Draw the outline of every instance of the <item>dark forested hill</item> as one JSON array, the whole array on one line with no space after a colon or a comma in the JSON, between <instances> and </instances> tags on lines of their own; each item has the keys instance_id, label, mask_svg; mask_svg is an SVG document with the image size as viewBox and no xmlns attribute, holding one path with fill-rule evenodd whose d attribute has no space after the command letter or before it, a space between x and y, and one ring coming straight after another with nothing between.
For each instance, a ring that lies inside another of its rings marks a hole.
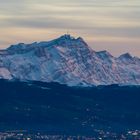
<instances>
[{"instance_id":1,"label":"dark forested hill","mask_svg":"<svg viewBox=\"0 0 140 140\"><path fill-rule=\"evenodd\" d=\"M61 85L57 83L26 82L20 82L16 81L12 82L4 80L0 80L0 130L16 130L22 129L36 131L40 130L43 131L47 131L48 133L52 133L85 134L93 134L95 129L101 128L105 130L116 131L121 131L131 129L140 129L140 87L133 86L129 87L120 87L116 85L108 86L104 86L88 88L68 87L65 85Z\"/></svg>"}]
</instances>

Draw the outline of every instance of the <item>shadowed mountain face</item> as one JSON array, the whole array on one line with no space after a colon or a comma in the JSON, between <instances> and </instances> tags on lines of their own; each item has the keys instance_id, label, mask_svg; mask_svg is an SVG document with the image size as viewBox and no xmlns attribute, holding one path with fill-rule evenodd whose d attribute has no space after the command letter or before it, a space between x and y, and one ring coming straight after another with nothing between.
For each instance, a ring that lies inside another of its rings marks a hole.
<instances>
[{"instance_id":1,"label":"shadowed mountain face","mask_svg":"<svg viewBox=\"0 0 140 140\"><path fill-rule=\"evenodd\" d=\"M139 130L140 128L139 119L140 121L140 101L139 103L140 95L140 87L120 87L116 85L108 86L103 86L88 88L68 87L65 85L61 85L57 83L52 83L30 82L26 83L20 82L9 82L4 80L0 80L0 130L20 130L22 129L36 131L40 130L43 131L47 131L48 133L61 134L79 134L94 135L94 129L101 129L105 131L110 131L121 132L127 130Z\"/></svg>"},{"instance_id":2,"label":"shadowed mountain face","mask_svg":"<svg viewBox=\"0 0 140 140\"><path fill-rule=\"evenodd\" d=\"M64 35L57 39L51 41L29 44L19 43L21 44L13 45L5 50L0 50L0 78L7 79L32 80L36 81L53 82L57 82L66 84L71 85L108 85L112 84L133 85L140 85L140 59L136 57L132 57L129 53L124 54L117 58L113 57L110 53L106 51L96 52L91 49L82 38L75 38L68 35Z\"/></svg>"}]
</instances>

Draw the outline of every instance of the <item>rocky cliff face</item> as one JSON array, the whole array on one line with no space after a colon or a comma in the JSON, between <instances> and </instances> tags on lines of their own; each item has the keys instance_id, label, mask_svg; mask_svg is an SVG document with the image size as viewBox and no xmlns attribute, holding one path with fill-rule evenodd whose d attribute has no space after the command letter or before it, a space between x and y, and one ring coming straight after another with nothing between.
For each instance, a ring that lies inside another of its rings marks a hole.
<instances>
[{"instance_id":1,"label":"rocky cliff face","mask_svg":"<svg viewBox=\"0 0 140 140\"><path fill-rule=\"evenodd\" d=\"M0 51L0 78L7 79L31 80L39 81L64 83L70 85L106 85L113 84L134 85L140 85L140 59L136 57L132 57L129 53L124 54L117 58L112 56L109 52L106 51L96 52L89 47L85 41L81 38L75 38L68 35L64 35L57 39L48 42L44 42L29 44L20 43L20 44L10 46L8 49Z\"/></svg>"}]
</instances>

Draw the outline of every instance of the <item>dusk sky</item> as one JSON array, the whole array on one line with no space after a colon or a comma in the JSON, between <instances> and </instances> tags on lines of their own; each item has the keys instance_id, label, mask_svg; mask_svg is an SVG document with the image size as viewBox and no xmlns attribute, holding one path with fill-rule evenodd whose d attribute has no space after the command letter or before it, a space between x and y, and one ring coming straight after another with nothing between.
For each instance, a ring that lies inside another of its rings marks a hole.
<instances>
[{"instance_id":1,"label":"dusk sky","mask_svg":"<svg viewBox=\"0 0 140 140\"><path fill-rule=\"evenodd\" d=\"M125 52L129 52L133 55L140 57L140 0L0 0L0 49L8 47L12 44L15 44L21 42L28 43L51 40L60 36L68 32L73 36L77 37L79 36L83 37L88 44L96 51L101 50L107 50L116 56Z\"/></svg>"}]
</instances>

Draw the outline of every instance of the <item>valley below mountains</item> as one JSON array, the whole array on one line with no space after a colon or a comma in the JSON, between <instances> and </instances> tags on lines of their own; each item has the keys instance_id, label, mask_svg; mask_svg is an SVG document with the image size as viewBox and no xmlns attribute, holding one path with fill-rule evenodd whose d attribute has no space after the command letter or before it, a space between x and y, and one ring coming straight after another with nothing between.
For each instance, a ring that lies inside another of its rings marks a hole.
<instances>
[{"instance_id":1,"label":"valley below mountains","mask_svg":"<svg viewBox=\"0 0 140 140\"><path fill-rule=\"evenodd\" d=\"M13 132L17 133L24 130L29 133L42 133L45 135L52 135L86 136L90 137L97 139L101 138L106 140L107 139L113 140L120 139L125 140L125 138L129 140L138 140L140 137L140 101L139 103L140 95L140 86L123 86L113 85L109 86L87 87L71 87L57 83L31 82L25 82L1 80L0 81L0 132Z\"/></svg>"}]
</instances>

